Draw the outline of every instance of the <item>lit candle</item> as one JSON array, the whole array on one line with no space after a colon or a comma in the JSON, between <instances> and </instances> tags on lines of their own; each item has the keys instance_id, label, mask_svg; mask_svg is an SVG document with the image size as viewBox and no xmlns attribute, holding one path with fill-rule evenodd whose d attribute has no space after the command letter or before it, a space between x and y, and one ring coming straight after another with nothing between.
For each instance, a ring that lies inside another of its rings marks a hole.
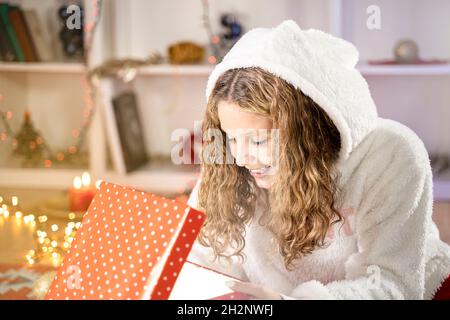
<instances>
[{"instance_id":1,"label":"lit candle","mask_svg":"<svg viewBox=\"0 0 450 320\"><path fill-rule=\"evenodd\" d=\"M91 186L91 181L90 176L88 172L84 172L81 178L78 176L75 177L73 181L73 187L69 191L70 211L86 211L91 203L96 191L95 187Z\"/></svg>"},{"instance_id":2,"label":"lit candle","mask_svg":"<svg viewBox=\"0 0 450 320\"><path fill-rule=\"evenodd\" d=\"M87 187L90 186L90 182L91 182L90 176L88 172L84 172L82 175L81 179L83 186Z\"/></svg>"}]
</instances>

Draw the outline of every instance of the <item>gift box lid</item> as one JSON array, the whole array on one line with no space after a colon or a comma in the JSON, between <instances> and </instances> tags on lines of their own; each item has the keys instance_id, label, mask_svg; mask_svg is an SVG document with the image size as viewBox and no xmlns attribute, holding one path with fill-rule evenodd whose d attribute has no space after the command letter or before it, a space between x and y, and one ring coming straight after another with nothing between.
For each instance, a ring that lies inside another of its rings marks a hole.
<instances>
[{"instance_id":1,"label":"gift box lid","mask_svg":"<svg viewBox=\"0 0 450 320\"><path fill-rule=\"evenodd\" d=\"M103 181L83 218L82 223L68 252L59 270L46 295L47 299L168 299L181 269L201 228L206 217L203 213L192 208L185 204L136 189Z\"/></svg>"}]
</instances>

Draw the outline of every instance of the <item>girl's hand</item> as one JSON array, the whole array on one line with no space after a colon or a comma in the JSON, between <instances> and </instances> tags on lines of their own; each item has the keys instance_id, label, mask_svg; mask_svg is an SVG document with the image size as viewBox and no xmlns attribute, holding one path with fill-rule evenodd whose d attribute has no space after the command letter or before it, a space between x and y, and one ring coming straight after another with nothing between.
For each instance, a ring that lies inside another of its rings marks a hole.
<instances>
[{"instance_id":1,"label":"girl's hand","mask_svg":"<svg viewBox=\"0 0 450 320\"><path fill-rule=\"evenodd\" d=\"M248 282L236 281L226 281L226 285L232 289L232 290L250 295L258 299L267 300L283 300L280 294L266 287Z\"/></svg>"}]
</instances>

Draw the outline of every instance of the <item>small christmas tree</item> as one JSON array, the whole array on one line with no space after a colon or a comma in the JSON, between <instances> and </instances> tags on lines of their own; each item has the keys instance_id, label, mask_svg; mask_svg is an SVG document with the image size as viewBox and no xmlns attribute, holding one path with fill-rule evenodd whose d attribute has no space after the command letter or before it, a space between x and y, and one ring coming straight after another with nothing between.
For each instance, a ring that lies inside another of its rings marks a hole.
<instances>
[{"instance_id":1,"label":"small christmas tree","mask_svg":"<svg viewBox=\"0 0 450 320\"><path fill-rule=\"evenodd\" d=\"M13 154L23 157L25 159L22 163L23 166L34 166L42 161L44 157L44 153L46 150L44 142L39 132L35 129L30 117L30 114L27 110L24 114L24 120L21 127L19 131L16 135L13 144Z\"/></svg>"}]
</instances>

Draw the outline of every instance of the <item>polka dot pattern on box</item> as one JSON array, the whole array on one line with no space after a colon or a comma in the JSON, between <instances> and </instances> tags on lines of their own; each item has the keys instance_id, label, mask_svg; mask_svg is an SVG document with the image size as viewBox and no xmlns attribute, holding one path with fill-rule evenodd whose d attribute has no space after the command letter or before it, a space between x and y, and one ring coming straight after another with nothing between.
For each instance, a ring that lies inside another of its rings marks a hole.
<instances>
[{"instance_id":1,"label":"polka dot pattern on box","mask_svg":"<svg viewBox=\"0 0 450 320\"><path fill-rule=\"evenodd\" d=\"M46 299L167 299L185 260L188 255L205 219L204 214L181 203L149 193L103 181L90 206L82 220L82 224L47 294ZM157 264L163 265L162 269L154 268Z\"/></svg>"}]
</instances>

